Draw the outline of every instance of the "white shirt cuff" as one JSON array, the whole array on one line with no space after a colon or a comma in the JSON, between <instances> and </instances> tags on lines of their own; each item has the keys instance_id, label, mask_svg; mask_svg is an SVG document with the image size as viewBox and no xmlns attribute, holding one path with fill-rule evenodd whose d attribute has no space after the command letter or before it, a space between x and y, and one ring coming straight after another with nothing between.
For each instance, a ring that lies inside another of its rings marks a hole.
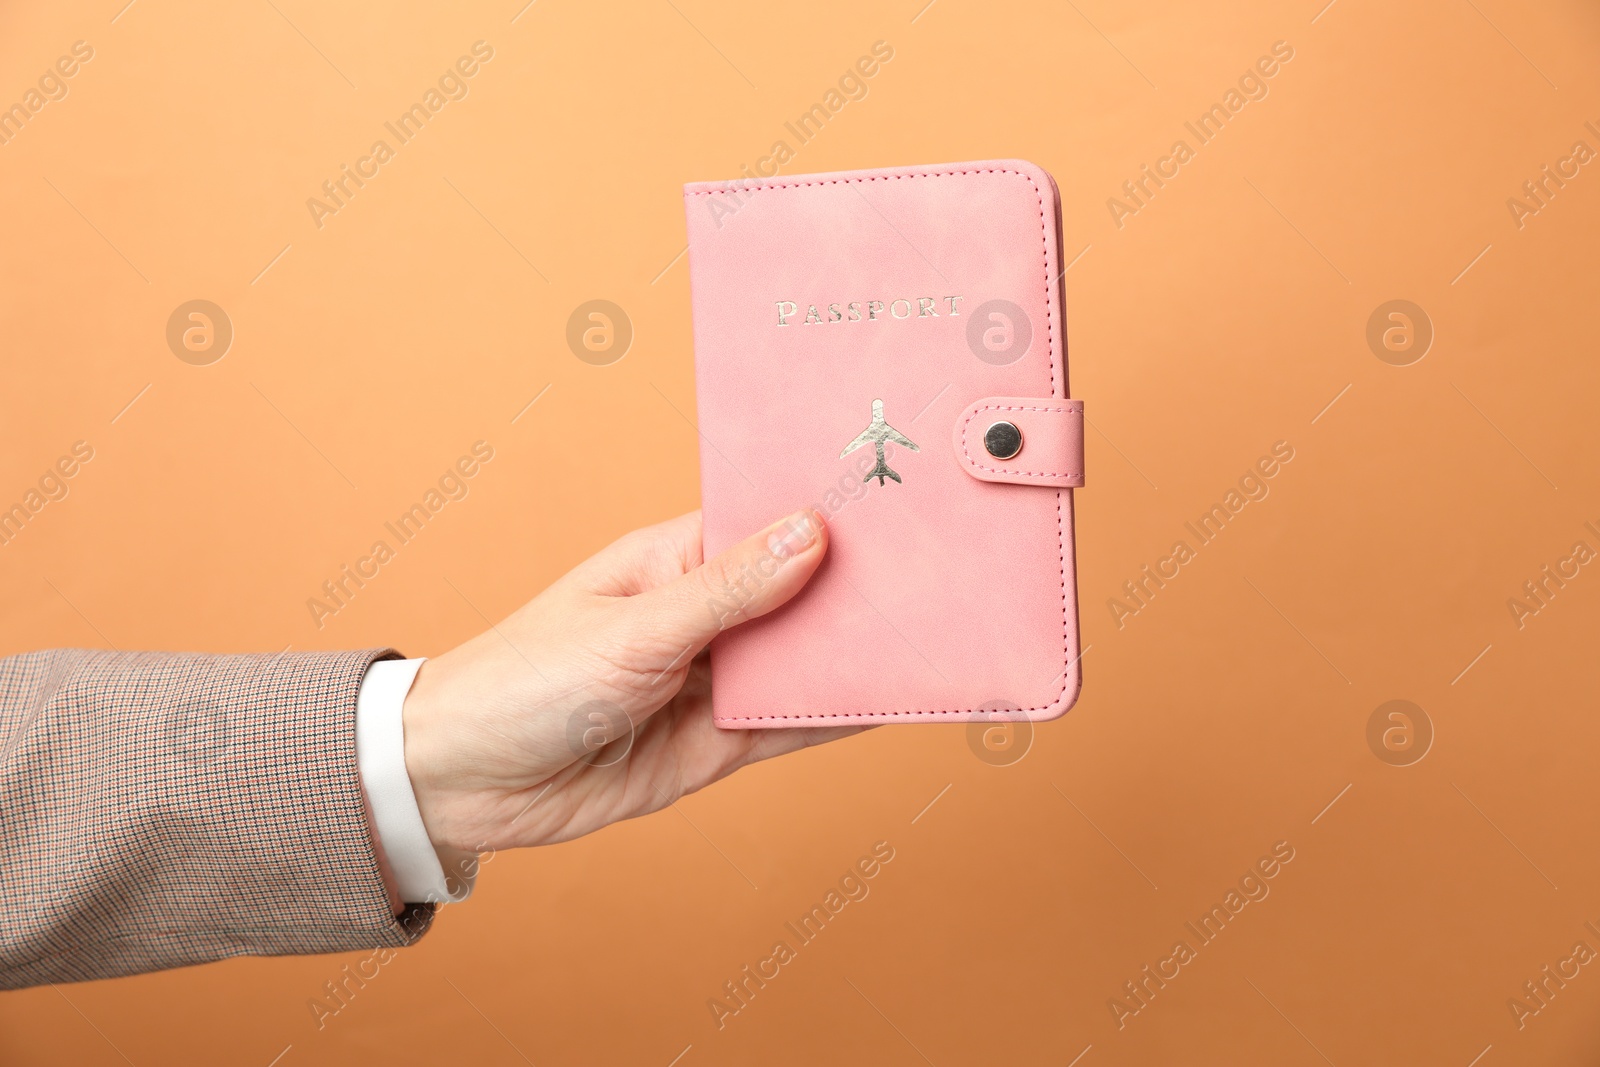
<instances>
[{"instance_id":1,"label":"white shirt cuff","mask_svg":"<svg viewBox=\"0 0 1600 1067\"><path fill-rule=\"evenodd\" d=\"M469 897L476 880L479 859L475 853L435 847L427 834L406 768L402 711L404 700L424 659L376 661L368 668L359 691L356 718L356 753L359 773L369 805L373 831L386 857L402 903L456 903Z\"/></svg>"}]
</instances>

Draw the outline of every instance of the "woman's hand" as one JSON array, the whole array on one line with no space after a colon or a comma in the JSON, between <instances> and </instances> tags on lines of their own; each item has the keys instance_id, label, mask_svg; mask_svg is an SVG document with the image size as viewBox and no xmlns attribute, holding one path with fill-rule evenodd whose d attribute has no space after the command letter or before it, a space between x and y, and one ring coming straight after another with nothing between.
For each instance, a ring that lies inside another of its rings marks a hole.
<instances>
[{"instance_id":1,"label":"woman's hand","mask_svg":"<svg viewBox=\"0 0 1600 1067\"><path fill-rule=\"evenodd\" d=\"M827 549L827 529L815 512L805 508L707 561L701 559L701 520L698 512L628 534L566 574L501 624L422 666L403 707L406 764L428 833L436 846L475 851L547 844L582 836L610 823L652 812L751 763L860 731L861 727L723 731L713 725L706 644L722 629L764 615L792 598L816 571Z\"/></svg>"}]
</instances>

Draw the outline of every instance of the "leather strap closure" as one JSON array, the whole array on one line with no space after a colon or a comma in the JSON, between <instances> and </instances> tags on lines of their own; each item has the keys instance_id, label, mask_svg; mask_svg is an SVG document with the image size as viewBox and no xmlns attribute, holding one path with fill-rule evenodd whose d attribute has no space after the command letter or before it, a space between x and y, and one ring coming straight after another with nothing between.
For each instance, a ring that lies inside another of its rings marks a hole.
<instances>
[{"instance_id":1,"label":"leather strap closure","mask_svg":"<svg viewBox=\"0 0 1600 1067\"><path fill-rule=\"evenodd\" d=\"M954 425L953 442L956 458L970 475L984 481L1066 488L1084 486L1084 432L1083 401L1046 398L991 397L974 402L964 410ZM1003 426L990 432L998 423L1010 423L1021 435L1020 449L1008 458L997 458L985 440L1001 443L1000 454L1005 455L1016 436Z\"/></svg>"}]
</instances>

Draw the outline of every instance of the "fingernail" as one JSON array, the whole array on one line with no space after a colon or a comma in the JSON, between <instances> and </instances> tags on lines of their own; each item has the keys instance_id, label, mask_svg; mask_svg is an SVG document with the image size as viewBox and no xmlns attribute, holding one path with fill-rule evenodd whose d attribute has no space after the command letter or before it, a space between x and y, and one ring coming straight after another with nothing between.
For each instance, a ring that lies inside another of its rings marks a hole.
<instances>
[{"instance_id":1,"label":"fingernail","mask_svg":"<svg viewBox=\"0 0 1600 1067\"><path fill-rule=\"evenodd\" d=\"M803 509L784 519L768 537L768 549L777 559L789 559L805 551L815 543L818 537L820 521L811 509Z\"/></svg>"}]
</instances>

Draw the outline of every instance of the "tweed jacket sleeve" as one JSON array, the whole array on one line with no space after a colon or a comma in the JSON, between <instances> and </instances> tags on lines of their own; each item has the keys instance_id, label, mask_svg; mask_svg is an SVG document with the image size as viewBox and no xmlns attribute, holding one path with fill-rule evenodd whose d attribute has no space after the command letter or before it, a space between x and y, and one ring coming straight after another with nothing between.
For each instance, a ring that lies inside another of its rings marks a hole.
<instances>
[{"instance_id":1,"label":"tweed jacket sleeve","mask_svg":"<svg viewBox=\"0 0 1600 1067\"><path fill-rule=\"evenodd\" d=\"M354 750L358 687L370 663L396 655L390 651L235 656L54 650L0 659L0 988L106 978L244 955L332 952L411 944L428 929L434 906L413 905L396 917L374 852Z\"/></svg>"}]
</instances>

